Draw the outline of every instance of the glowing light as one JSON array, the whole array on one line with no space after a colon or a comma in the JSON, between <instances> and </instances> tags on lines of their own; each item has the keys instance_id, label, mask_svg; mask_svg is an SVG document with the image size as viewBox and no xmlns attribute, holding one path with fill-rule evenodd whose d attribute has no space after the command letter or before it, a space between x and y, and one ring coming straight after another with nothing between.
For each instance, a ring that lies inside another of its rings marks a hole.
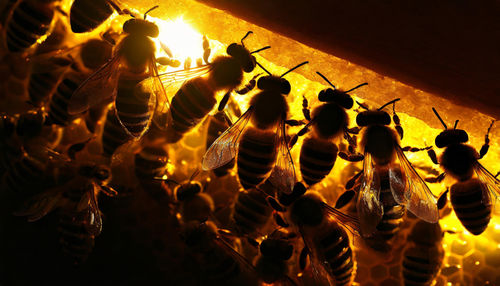
<instances>
[{"instance_id":1,"label":"glowing light","mask_svg":"<svg viewBox=\"0 0 500 286\"><path fill-rule=\"evenodd\" d=\"M203 36L194 29L181 17L174 20L163 20L152 18L152 20L159 26L160 34L158 38L162 43L169 47L172 53L174 58L179 60L182 62L188 57L190 57L194 64L197 58L201 58L203 55L203 49L202 45L203 41ZM158 42L158 49L160 46Z\"/></svg>"}]
</instances>

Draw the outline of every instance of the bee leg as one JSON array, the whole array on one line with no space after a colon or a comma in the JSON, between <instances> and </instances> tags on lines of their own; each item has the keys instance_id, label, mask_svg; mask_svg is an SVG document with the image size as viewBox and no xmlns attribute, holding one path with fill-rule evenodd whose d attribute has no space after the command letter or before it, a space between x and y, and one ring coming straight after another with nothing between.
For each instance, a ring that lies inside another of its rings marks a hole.
<instances>
[{"instance_id":1,"label":"bee leg","mask_svg":"<svg viewBox=\"0 0 500 286\"><path fill-rule=\"evenodd\" d=\"M348 145L348 150L349 154L348 154L344 152L343 151L339 152L339 157L340 157L345 160L352 162L356 162L360 161L364 159L364 155L361 154L356 152L356 148L357 144L356 136L350 136L346 128L344 131L344 139L348 140L349 147Z\"/></svg>"},{"instance_id":2,"label":"bee leg","mask_svg":"<svg viewBox=\"0 0 500 286\"><path fill-rule=\"evenodd\" d=\"M449 189L445 189L447 190L439 197L437 204L437 206L439 210L443 209L446 205L447 201L447 195L449 191Z\"/></svg>"},{"instance_id":3,"label":"bee leg","mask_svg":"<svg viewBox=\"0 0 500 286\"><path fill-rule=\"evenodd\" d=\"M346 191L347 190L349 190L353 189L353 188L360 177L363 173L363 170L362 170L349 179L345 186Z\"/></svg>"},{"instance_id":4,"label":"bee leg","mask_svg":"<svg viewBox=\"0 0 500 286\"><path fill-rule=\"evenodd\" d=\"M279 213L275 212L274 212L273 216L277 225L285 228L289 227L289 225Z\"/></svg>"},{"instance_id":5,"label":"bee leg","mask_svg":"<svg viewBox=\"0 0 500 286\"><path fill-rule=\"evenodd\" d=\"M241 89L235 92L241 95L246 94L255 88L256 84L256 78L262 74L260 73L256 75Z\"/></svg>"},{"instance_id":6,"label":"bee leg","mask_svg":"<svg viewBox=\"0 0 500 286\"><path fill-rule=\"evenodd\" d=\"M336 209L339 209L343 207L349 203L354 197L355 195L355 191L353 190L348 190L342 194L337 200L335 206Z\"/></svg>"},{"instance_id":7,"label":"bee leg","mask_svg":"<svg viewBox=\"0 0 500 286\"><path fill-rule=\"evenodd\" d=\"M300 120L285 120L285 124L289 125L290 126L297 126L307 124L304 121Z\"/></svg>"},{"instance_id":8,"label":"bee leg","mask_svg":"<svg viewBox=\"0 0 500 286\"><path fill-rule=\"evenodd\" d=\"M308 106L308 101L306 97L304 96L303 95L302 112L303 114L305 119L309 121L311 121L310 110Z\"/></svg>"},{"instance_id":9,"label":"bee leg","mask_svg":"<svg viewBox=\"0 0 500 286\"><path fill-rule=\"evenodd\" d=\"M393 121L395 124L396 125L395 128L401 140L402 139L404 134L402 126L401 127L399 116L396 114L395 109L395 101L393 104Z\"/></svg>"},{"instance_id":10,"label":"bee leg","mask_svg":"<svg viewBox=\"0 0 500 286\"><path fill-rule=\"evenodd\" d=\"M428 150L427 153L433 163L437 165L439 164L436 153L435 152L432 148Z\"/></svg>"},{"instance_id":11,"label":"bee leg","mask_svg":"<svg viewBox=\"0 0 500 286\"><path fill-rule=\"evenodd\" d=\"M483 145L480 150L479 155L479 159L483 158L487 153L489 149L489 142L490 144L489 135L490 131L495 121L496 120L492 120L492 121L489 127L485 136L485 141Z\"/></svg>"},{"instance_id":12,"label":"bee leg","mask_svg":"<svg viewBox=\"0 0 500 286\"><path fill-rule=\"evenodd\" d=\"M446 173L444 173L444 172L437 176L430 176L425 178L424 180L429 183L439 183L443 181L445 177Z\"/></svg>"},{"instance_id":13,"label":"bee leg","mask_svg":"<svg viewBox=\"0 0 500 286\"><path fill-rule=\"evenodd\" d=\"M218 107L218 111L220 111L224 110L225 106L226 106L228 101L229 101L231 93L231 91L228 91L221 100Z\"/></svg>"},{"instance_id":14,"label":"bee leg","mask_svg":"<svg viewBox=\"0 0 500 286\"><path fill-rule=\"evenodd\" d=\"M346 131L351 134L359 134L360 130L361 130L360 127L355 127L351 128L347 128Z\"/></svg>"},{"instance_id":15,"label":"bee leg","mask_svg":"<svg viewBox=\"0 0 500 286\"><path fill-rule=\"evenodd\" d=\"M338 153L339 157L347 161L352 162L358 162L363 160L364 159L364 155L360 153L350 154L348 154L342 151Z\"/></svg>"},{"instance_id":16,"label":"bee leg","mask_svg":"<svg viewBox=\"0 0 500 286\"><path fill-rule=\"evenodd\" d=\"M406 152L408 151L411 152L427 151L429 150L433 147L432 146L428 146L423 148L419 148L410 146L405 146L407 147L403 147L402 150Z\"/></svg>"},{"instance_id":17,"label":"bee leg","mask_svg":"<svg viewBox=\"0 0 500 286\"><path fill-rule=\"evenodd\" d=\"M303 272L307 265L307 258L309 254L309 250L305 245L301 252L299 258L299 265L301 272L302 270Z\"/></svg>"},{"instance_id":18,"label":"bee leg","mask_svg":"<svg viewBox=\"0 0 500 286\"><path fill-rule=\"evenodd\" d=\"M294 146L297 141L299 137L305 135L309 130L309 126L310 126L312 121L311 121L303 127L300 131L293 136L289 142L289 147L290 149Z\"/></svg>"}]
</instances>

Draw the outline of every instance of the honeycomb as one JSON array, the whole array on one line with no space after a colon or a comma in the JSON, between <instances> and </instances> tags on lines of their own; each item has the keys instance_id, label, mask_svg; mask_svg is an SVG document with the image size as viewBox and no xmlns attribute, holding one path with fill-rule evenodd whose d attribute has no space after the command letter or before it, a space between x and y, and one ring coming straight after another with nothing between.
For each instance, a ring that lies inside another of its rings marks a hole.
<instances>
[{"instance_id":1,"label":"honeycomb","mask_svg":"<svg viewBox=\"0 0 500 286\"><path fill-rule=\"evenodd\" d=\"M89 285L116 284L129 285L142 284L146 281L155 281L171 285L197 285L199 268L174 232L177 223L164 207L141 190L133 174L133 155L125 152L114 168L114 174L122 174L116 178L130 189L121 191L128 194L115 199L105 199L99 204L105 216L103 234L96 239L96 246L87 263L77 268L63 262L54 232L48 231L56 229L56 218L52 213L36 223L28 223L22 218L2 214L0 222L0 285L33 285L56 284ZM402 100L396 105L405 133L403 144L421 147L433 144L435 136L441 131L439 123L430 110L431 106L436 106L447 123L460 118L460 126L469 132L471 144L479 150L491 117L406 85L349 62L321 52L233 17L225 13L188 0L179 0L163 6L151 13L151 17L162 29L174 31L180 25L194 35L188 44L197 46L178 55L182 59L189 57L196 58L202 56L201 35L208 35L214 54L223 53L227 44L237 41L250 29L255 34L245 43L255 49L270 44L273 48L257 56L258 61L271 72L280 73L304 60L309 60L311 64L286 76L292 86L292 92L288 97L292 119L302 119L302 96L308 97L311 108L318 104L317 93L327 85L313 74L318 69L340 88L348 88L365 81L370 84L352 93L356 100L376 107L398 96ZM433 285L500 285L500 218L494 216L485 232L479 236L473 236L462 227L450 209L439 222L444 233L443 245L446 254L439 274ZM393 243L391 251L385 253L371 249L360 237L353 237L357 265L355 282L360 285L401 285L401 262L407 236L416 219L408 216ZM179 181L187 179L196 170L205 151L205 124L200 124L180 142L169 146L168 176ZM15 58L6 58L0 65L2 111L12 113L20 112L28 108L22 99L26 97L25 81L29 70ZM228 224L228 210L240 188L233 170L230 176L216 179L207 174L200 175L197 179L208 182L208 193L214 198L215 204L224 210L217 216L223 226ZM344 190L343 186L354 172L361 169L361 165L338 160L328 178L313 187L333 205ZM496 126L490 135L492 139L489 154L480 162L494 173L500 169L500 129ZM430 162L425 153L408 153L408 158L420 172L435 175L440 172ZM155 1L128 0L124 2L138 11L143 11L155 5ZM173 52L182 52L174 49L179 34L165 32L159 39L172 43ZM72 141L69 137L76 136L81 121L76 120L62 140ZM243 111L247 108L248 96L238 95L233 97ZM436 196L442 193L450 181L430 186ZM110 25L119 26L125 17L116 15ZM298 162L299 148L295 147L292 151L293 161ZM350 126L354 126L355 111L349 111ZM79 42L78 38L72 35L67 42ZM300 127L287 130L293 135ZM168 90L175 90L179 85L171 85ZM100 30L84 36L96 36ZM2 49L0 56L6 55Z\"/></svg>"}]
</instances>

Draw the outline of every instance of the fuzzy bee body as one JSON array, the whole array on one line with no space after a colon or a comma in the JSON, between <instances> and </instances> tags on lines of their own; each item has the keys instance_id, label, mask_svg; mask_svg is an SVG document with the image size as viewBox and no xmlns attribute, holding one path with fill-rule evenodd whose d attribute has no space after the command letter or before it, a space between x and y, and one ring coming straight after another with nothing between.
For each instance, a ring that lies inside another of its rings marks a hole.
<instances>
[{"instance_id":1,"label":"fuzzy bee body","mask_svg":"<svg viewBox=\"0 0 500 286\"><path fill-rule=\"evenodd\" d=\"M50 99L48 111L48 117L50 122L62 126L66 126L77 117L68 113L68 103L73 93L83 81L85 79L85 75L82 75L80 72L72 71L66 74L61 82L57 87L57 89Z\"/></svg>"},{"instance_id":2,"label":"fuzzy bee body","mask_svg":"<svg viewBox=\"0 0 500 286\"><path fill-rule=\"evenodd\" d=\"M51 96L57 88L62 76L62 72L58 71L48 72L36 72L36 66L34 66L31 74L29 80L28 86L28 90L30 101L33 105L38 106L42 105L45 100Z\"/></svg>"},{"instance_id":3,"label":"fuzzy bee body","mask_svg":"<svg viewBox=\"0 0 500 286\"><path fill-rule=\"evenodd\" d=\"M149 193L153 197L159 199L163 198L167 195L161 186L161 181L154 180L155 177L159 177L164 174L167 163L168 155L165 149L160 146L154 145L144 147L140 152L135 155L135 173L145 191Z\"/></svg>"},{"instance_id":4,"label":"fuzzy bee body","mask_svg":"<svg viewBox=\"0 0 500 286\"><path fill-rule=\"evenodd\" d=\"M325 140L312 136L305 139L303 142L300 153L300 168L303 180L309 185L312 185L317 183L324 179L330 172L334 165L337 157L338 149L337 145L329 140Z\"/></svg>"},{"instance_id":5,"label":"fuzzy bee body","mask_svg":"<svg viewBox=\"0 0 500 286\"><path fill-rule=\"evenodd\" d=\"M265 226L271 216L272 210L269 206L266 199L268 195L264 192L256 189L249 189L238 193L232 212L232 220L237 233L246 234L250 235L255 233L263 227Z\"/></svg>"},{"instance_id":6,"label":"fuzzy bee body","mask_svg":"<svg viewBox=\"0 0 500 286\"><path fill-rule=\"evenodd\" d=\"M22 0L14 7L11 15L7 20L5 30L6 35L5 39L7 48L11 52L23 52L35 44L39 38L46 34L49 30L54 16L54 4L57 0L50 1L34 0Z\"/></svg>"},{"instance_id":7,"label":"fuzzy bee body","mask_svg":"<svg viewBox=\"0 0 500 286\"><path fill-rule=\"evenodd\" d=\"M83 33L92 31L100 25L113 14L114 10L107 0L75 0L72 5L70 11L70 20L71 28L74 33Z\"/></svg>"},{"instance_id":8,"label":"fuzzy bee body","mask_svg":"<svg viewBox=\"0 0 500 286\"><path fill-rule=\"evenodd\" d=\"M408 237L409 242L407 248L404 250L402 264L402 274L404 285L420 286L431 285L441 267L444 255L444 251L441 244L442 234L439 224L430 224L419 220L415 226L409 238Z\"/></svg>"}]
</instances>

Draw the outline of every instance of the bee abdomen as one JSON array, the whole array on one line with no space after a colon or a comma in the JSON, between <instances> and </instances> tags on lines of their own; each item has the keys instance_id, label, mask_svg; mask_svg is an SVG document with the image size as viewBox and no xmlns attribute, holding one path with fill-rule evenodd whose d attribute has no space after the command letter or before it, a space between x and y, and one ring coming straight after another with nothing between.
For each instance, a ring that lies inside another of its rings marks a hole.
<instances>
[{"instance_id":1,"label":"bee abdomen","mask_svg":"<svg viewBox=\"0 0 500 286\"><path fill-rule=\"evenodd\" d=\"M250 189L239 193L234 206L232 217L237 230L244 234L251 234L253 233L265 225L271 216L272 211L266 200L267 196L264 192L254 189Z\"/></svg>"},{"instance_id":2,"label":"bee abdomen","mask_svg":"<svg viewBox=\"0 0 500 286\"><path fill-rule=\"evenodd\" d=\"M413 246L405 250L402 265L402 274L404 281L404 285L430 285L440 268L439 250L431 246Z\"/></svg>"},{"instance_id":3,"label":"bee abdomen","mask_svg":"<svg viewBox=\"0 0 500 286\"><path fill-rule=\"evenodd\" d=\"M69 256L76 264L84 262L88 257L92 251L94 246L95 238L92 234L90 234L86 228L87 221L86 220L86 210L78 213L74 213L70 211L60 213L60 219L58 229L60 240L60 242L63 252Z\"/></svg>"},{"instance_id":4,"label":"bee abdomen","mask_svg":"<svg viewBox=\"0 0 500 286\"><path fill-rule=\"evenodd\" d=\"M144 78L143 74L135 75L137 74L129 73L121 76L118 82L117 94L115 104L117 112L122 123L127 130L134 136L139 136L147 127L151 116L150 111L149 102L151 94L148 92L144 92L134 87Z\"/></svg>"},{"instance_id":5,"label":"bee abdomen","mask_svg":"<svg viewBox=\"0 0 500 286\"><path fill-rule=\"evenodd\" d=\"M167 163L168 155L165 149L159 146L154 147L147 147L143 148L140 152L135 155L135 172L136 176L139 180L144 190L148 192L152 197L157 198L165 197L166 193L161 189L161 181L153 179L164 174Z\"/></svg>"},{"instance_id":6,"label":"bee abdomen","mask_svg":"<svg viewBox=\"0 0 500 286\"><path fill-rule=\"evenodd\" d=\"M376 228L380 236L385 240L390 240L399 231L401 223L403 222L403 217L405 213L405 207L397 204L390 189L389 180L382 175L381 178L381 185L380 200L383 205L384 213L382 218Z\"/></svg>"},{"instance_id":7,"label":"bee abdomen","mask_svg":"<svg viewBox=\"0 0 500 286\"><path fill-rule=\"evenodd\" d=\"M196 78L185 83L173 97L171 105L171 113L173 121L171 129L178 134L184 134L198 124L212 109L216 102L212 88L207 83L205 79L201 78Z\"/></svg>"},{"instance_id":8,"label":"bee abdomen","mask_svg":"<svg viewBox=\"0 0 500 286\"><path fill-rule=\"evenodd\" d=\"M68 103L74 92L78 87L83 80L78 75L74 73L70 73L65 77L59 85L56 91L53 95L50 101L49 110L49 117L52 123L59 125L65 126L77 117L73 116L68 113Z\"/></svg>"},{"instance_id":9,"label":"bee abdomen","mask_svg":"<svg viewBox=\"0 0 500 286\"><path fill-rule=\"evenodd\" d=\"M76 0L71 7L70 14L70 18L71 28L73 32L77 33L81 33L88 32L94 29L104 22L113 12L112 8L107 1L103 0Z\"/></svg>"},{"instance_id":10,"label":"bee abdomen","mask_svg":"<svg viewBox=\"0 0 500 286\"><path fill-rule=\"evenodd\" d=\"M338 147L333 143L329 141L323 140L313 137L309 137L303 141L300 154L300 168L303 179L309 186L319 182L329 174L335 163L338 151Z\"/></svg>"},{"instance_id":11,"label":"bee abdomen","mask_svg":"<svg viewBox=\"0 0 500 286\"><path fill-rule=\"evenodd\" d=\"M264 181L274 167L277 155L275 141L275 133L263 131L255 128L247 128L241 136L238 152L237 161L237 167L238 175L241 185L246 189L252 188Z\"/></svg>"},{"instance_id":12,"label":"bee abdomen","mask_svg":"<svg viewBox=\"0 0 500 286\"><path fill-rule=\"evenodd\" d=\"M350 285L353 276L354 268L353 252L350 246L348 236L344 229L334 222L332 222L333 225L329 229L328 233L320 240L320 244L324 252L324 257L327 262L334 279L337 285Z\"/></svg>"},{"instance_id":13,"label":"bee abdomen","mask_svg":"<svg viewBox=\"0 0 500 286\"><path fill-rule=\"evenodd\" d=\"M28 92L31 102L36 106L40 106L42 102L46 99L52 94L58 83L60 78L60 73L56 72L48 72L40 73L32 72L29 80L28 87Z\"/></svg>"},{"instance_id":14,"label":"bee abdomen","mask_svg":"<svg viewBox=\"0 0 500 286\"><path fill-rule=\"evenodd\" d=\"M107 114L102 137L102 142L104 154L107 156L111 156L119 146L120 146L132 139L132 138L123 128L119 122L116 115L116 111L113 107L113 109L109 110Z\"/></svg>"},{"instance_id":15,"label":"bee abdomen","mask_svg":"<svg viewBox=\"0 0 500 286\"><path fill-rule=\"evenodd\" d=\"M486 189L482 182L476 179L472 179L465 182L459 182L451 186L450 193L450 198L454 211L464 227L470 232L475 235L481 234L487 227L491 218L491 204L483 201L483 189Z\"/></svg>"},{"instance_id":16,"label":"bee abdomen","mask_svg":"<svg viewBox=\"0 0 500 286\"><path fill-rule=\"evenodd\" d=\"M40 184L44 179L43 175L46 165L41 161L27 154L19 160L13 164L13 165L4 175L2 183L7 194L8 195L13 195L17 197L28 197L36 194L42 191Z\"/></svg>"},{"instance_id":17,"label":"bee abdomen","mask_svg":"<svg viewBox=\"0 0 500 286\"><path fill-rule=\"evenodd\" d=\"M42 2L34 1L28 1L21 1L19 5L15 7L12 16L6 26L6 38L7 48L12 52L20 52L25 50L32 46L39 38L47 33L53 18L54 13L53 8Z\"/></svg>"}]
</instances>

